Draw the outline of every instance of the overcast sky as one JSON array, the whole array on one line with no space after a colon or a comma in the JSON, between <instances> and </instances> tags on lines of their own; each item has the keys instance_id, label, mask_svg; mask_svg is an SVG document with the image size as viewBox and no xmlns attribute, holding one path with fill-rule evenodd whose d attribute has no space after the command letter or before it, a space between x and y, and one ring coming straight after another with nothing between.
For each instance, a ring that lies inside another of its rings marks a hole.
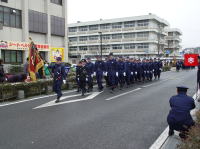
<instances>
[{"instance_id":1,"label":"overcast sky","mask_svg":"<svg viewBox=\"0 0 200 149\"><path fill-rule=\"evenodd\" d=\"M84 22L85 21L93 21L101 19L99 18L105 19L109 19L125 17L137 16L142 15L146 15L150 13L156 14L157 16L167 20L172 28L179 28L183 33L181 46L182 44L183 48L200 46L200 0L68 0L68 23L74 23L78 21Z\"/></svg>"}]
</instances>

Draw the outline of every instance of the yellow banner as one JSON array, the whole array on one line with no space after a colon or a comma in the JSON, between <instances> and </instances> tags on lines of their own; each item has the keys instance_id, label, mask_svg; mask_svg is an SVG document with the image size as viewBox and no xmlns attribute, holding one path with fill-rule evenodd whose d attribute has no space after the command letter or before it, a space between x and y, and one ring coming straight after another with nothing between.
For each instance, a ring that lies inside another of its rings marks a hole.
<instances>
[{"instance_id":1,"label":"yellow banner","mask_svg":"<svg viewBox=\"0 0 200 149\"><path fill-rule=\"evenodd\" d=\"M56 58L59 57L63 58L62 59L63 62L64 60L64 48L60 48L53 47L49 48L51 49L51 57L50 58L51 62L56 62Z\"/></svg>"}]
</instances>

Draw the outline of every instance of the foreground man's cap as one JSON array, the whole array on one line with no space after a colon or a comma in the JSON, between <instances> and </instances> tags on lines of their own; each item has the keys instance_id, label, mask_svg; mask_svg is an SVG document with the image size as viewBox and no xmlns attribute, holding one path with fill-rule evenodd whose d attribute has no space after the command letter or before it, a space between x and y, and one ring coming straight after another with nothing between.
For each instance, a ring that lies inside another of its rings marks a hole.
<instances>
[{"instance_id":1,"label":"foreground man's cap","mask_svg":"<svg viewBox=\"0 0 200 149\"><path fill-rule=\"evenodd\" d=\"M186 92L189 88L185 86L177 86L178 91L182 91Z\"/></svg>"}]
</instances>

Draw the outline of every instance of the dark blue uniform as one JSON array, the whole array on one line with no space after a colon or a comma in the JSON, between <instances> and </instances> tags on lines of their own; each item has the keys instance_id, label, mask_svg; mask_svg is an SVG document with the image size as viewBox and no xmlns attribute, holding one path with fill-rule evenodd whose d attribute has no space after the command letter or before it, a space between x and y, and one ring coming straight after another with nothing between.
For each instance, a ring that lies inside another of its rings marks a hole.
<instances>
[{"instance_id":1,"label":"dark blue uniform","mask_svg":"<svg viewBox=\"0 0 200 149\"><path fill-rule=\"evenodd\" d=\"M117 64L116 60L112 59L110 59L109 61L108 59L107 66L107 70L106 70L108 74L109 83L111 87L112 91L116 86L117 78L116 74L117 70Z\"/></svg>"},{"instance_id":2,"label":"dark blue uniform","mask_svg":"<svg viewBox=\"0 0 200 149\"><path fill-rule=\"evenodd\" d=\"M118 61L117 65L118 73L118 79L120 86L121 89L124 85L125 81L125 63L122 61Z\"/></svg>"},{"instance_id":3,"label":"dark blue uniform","mask_svg":"<svg viewBox=\"0 0 200 149\"><path fill-rule=\"evenodd\" d=\"M195 107L194 99L192 97L188 96L184 93L179 93L178 95L174 96L171 97L169 103L170 101L170 105L171 109L167 118L167 121L169 125L170 130L184 131L188 131L187 130L184 126L184 125L188 127L188 128L193 125L194 125L194 122L190 114L190 110L194 109Z\"/></svg>"},{"instance_id":4,"label":"dark blue uniform","mask_svg":"<svg viewBox=\"0 0 200 149\"><path fill-rule=\"evenodd\" d=\"M129 85L131 84L131 77L132 67L132 63L130 61L126 61L125 63L126 77L126 84Z\"/></svg>"},{"instance_id":5,"label":"dark blue uniform","mask_svg":"<svg viewBox=\"0 0 200 149\"><path fill-rule=\"evenodd\" d=\"M88 91L91 91L93 88L93 77L92 76L94 72L94 64L92 62L88 62L88 64L87 62L85 66L86 68L88 77L87 80L88 87Z\"/></svg>"},{"instance_id":6,"label":"dark blue uniform","mask_svg":"<svg viewBox=\"0 0 200 149\"><path fill-rule=\"evenodd\" d=\"M143 69L142 64L143 63L139 62L137 64L137 77L139 81L141 81L143 73Z\"/></svg>"},{"instance_id":7,"label":"dark blue uniform","mask_svg":"<svg viewBox=\"0 0 200 149\"><path fill-rule=\"evenodd\" d=\"M94 67L94 71L96 74L96 78L98 86L98 89L101 91L103 88L102 82L103 74L104 73L106 68L105 67L105 63L101 60L97 60L95 63Z\"/></svg>"},{"instance_id":8,"label":"dark blue uniform","mask_svg":"<svg viewBox=\"0 0 200 149\"><path fill-rule=\"evenodd\" d=\"M66 78L65 66L61 64L56 64L53 66L49 66L48 68L52 69L53 75L53 90L57 95L57 99L58 99L62 96L61 87L63 83L63 80L67 79Z\"/></svg>"}]
</instances>

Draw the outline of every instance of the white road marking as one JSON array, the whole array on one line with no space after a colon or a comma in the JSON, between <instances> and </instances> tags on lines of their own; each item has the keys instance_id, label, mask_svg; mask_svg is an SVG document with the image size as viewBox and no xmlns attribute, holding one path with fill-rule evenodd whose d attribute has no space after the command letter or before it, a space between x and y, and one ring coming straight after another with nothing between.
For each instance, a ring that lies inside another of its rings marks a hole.
<instances>
[{"instance_id":1,"label":"white road marking","mask_svg":"<svg viewBox=\"0 0 200 149\"><path fill-rule=\"evenodd\" d=\"M168 136L169 126L168 126L157 139L151 146L149 149L161 149L161 148L167 140L168 138ZM194 94L193 98L195 101L197 105L196 97L199 97L199 92L197 91L198 92ZM194 109L190 112L192 116L194 116L197 110L198 109ZM179 135L178 134L175 130L175 135Z\"/></svg>"},{"instance_id":2,"label":"white road marking","mask_svg":"<svg viewBox=\"0 0 200 149\"><path fill-rule=\"evenodd\" d=\"M65 104L78 102L83 101L90 100L94 98L100 94L101 93L103 92L93 92L92 94L86 97L81 99L71 100L63 102L55 103L55 100L49 102L34 108L32 109L37 109L42 108L54 106ZM65 99L66 99L64 96L62 100ZM78 95L74 95L74 97L76 96Z\"/></svg>"},{"instance_id":3,"label":"white road marking","mask_svg":"<svg viewBox=\"0 0 200 149\"><path fill-rule=\"evenodd\" d=\"M148 149L160 149L160 147L164 144L168 137L168 135L169 127L167 127L158 138L154 143L155 144L151 145L152 146Z\"/></svg>"},{"instance_id":4,"label":"white road marking","mask_svg":"<svg viewBox=\"0 0 200 149\"><path fill-rule=\"evenodd\" d=\"M131 91L127 92L114 96L107 99L104 99L108 101L119 97L123 96L127 94L129 94L136 91L141 90L143 88L139 88L135 89Z\"/></svg>"},{"instance_id":5,"label":"white road marking","mask_svg":"<svg viewBox=\"0 0 200 149\"><path fill-rule=\"evenodd\" d=\"M55 96L57 94L51 94L53 95L42 96L29 99L19 101L5 104L0 105L0 107L2 107L16 104L21 103L22 103L26 102L40 99L44 98L51 97ZM73 91L69 91L63 92L63 94L67 93L71 93L77 91L75 90L71 90Z\"/></svg>"}]
</instances>

